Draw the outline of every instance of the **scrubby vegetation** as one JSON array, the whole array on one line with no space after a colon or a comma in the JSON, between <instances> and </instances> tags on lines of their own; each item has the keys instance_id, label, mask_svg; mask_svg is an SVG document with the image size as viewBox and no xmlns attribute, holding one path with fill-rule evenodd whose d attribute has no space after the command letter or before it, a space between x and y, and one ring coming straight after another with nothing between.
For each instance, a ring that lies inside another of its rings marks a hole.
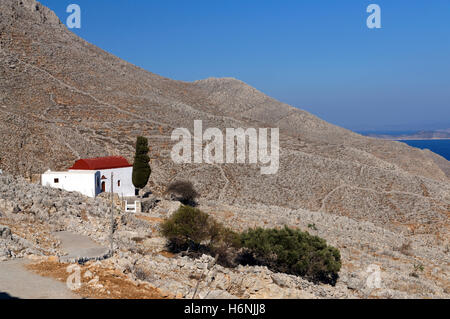
<instances>
[{"instance_id":1,"label":"scrubby vegetation","mask_svg":"<svg viewBox=\"0 0 450 319\"><path fill-rule=\"evenodd\" d=\"M206 240L211 240L210 228L212 227L209 215L193 207L182 205L172 216L161 225L162 234L169 240L173 250L181 250L189 248L192 249L198 249L201 243Z\"/></svg>"},{"instance_id":2,"label":"scrubby vegetation","mask_svg":"<svg viewBox=\"0 0 450 319\"><path fill-rule=\"evenodd\" d=\"M199 195L195 189L192 183L188 181L174 181L176 182L172 182L167 188L165 193L170 194L180 201L184 204L187 205L194 206L196 205L195 200Z\"/></svg>"},{"instance_id":3,"label":"scrubby vegetation","mask_svg":"<svg viewBox=\"0 0 450 319\"><path fill-rule=\"evenodd\" d=\"M196 253L200 254L205 253L218 257L218 262L225 265L230 266L228 253L231 248L238 248L239 244L239 235L216 221L207 214L196 208L182 205L171 217L161 224L161 232L169 241L169 247L172 252L190 251L195 256Z\"/></svg>"},{"instance_id":4,"label":"scrubby vegetation","mask_svg":"<svg viewBox=\"0 0 450 319\"><path fill-rule=\"evenodd\" d=\"M324 239L311 235L307 232L303 232L286 227L282 229L265 229L259 228L249 230L241 234L241 243L242 247L248 250L248 254L253 258L255 263L265 265L273 271L286 273L301 276L313 281L334 284L338 277L338 273L341 267L341 259L339 250L328 245Z\"/></svg>"},{"instance_id":5,"label":"scrubby vegetation","mask_svg":"<svg viewBox=\"0 0 450 319\"><path fill-rule=\"evenodd\" d=\"M414 263L413 268L414 269L413 272L410 273L410 276L414 277L419 278L419 273L423 272L424 270L424 266L420 263L418 264Z\"/></svg>"},{"instance_id":6,"label":"scrubby vegetation","mask_svg":"<svg viewBox=\"0 0 450 319\"><path fill-rule=\"evenodd\" d=\"M182 206L173 215L162 224L162 233L169 241L169 249L173 252L184 252L194 256L206 253L217 258L218 263L227 267L233 267L239 264L248 265L263 265L276 272L281 272L301 276L315 282L321 282L335 284L341 265L341 259L339 250L328 245L324 239L296 230L286 227L282 229L251 229L241 234L237 233L217 222L212 217L198 209L188 206Z\"/></svg>"}]
</instances>

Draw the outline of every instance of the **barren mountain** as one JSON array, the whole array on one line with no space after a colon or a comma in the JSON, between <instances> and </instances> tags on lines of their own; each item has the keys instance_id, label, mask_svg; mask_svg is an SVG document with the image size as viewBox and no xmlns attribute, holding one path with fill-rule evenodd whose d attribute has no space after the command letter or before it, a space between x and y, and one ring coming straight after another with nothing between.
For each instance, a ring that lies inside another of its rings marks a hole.
<instances>
[{"instance_id":1,"label":"barren mountain","mask_svg":"<svg viewBox=\"0 0 450 319\"><path fill-rule=\"evenodd\" d=\"M431 267L440 266L444 275L448 265L450 195L449 162L436 154L409 147L405 144L365 137L328 123L306 112L277 101L236 79L209 79L188 83L165 78L130 64L88 43L67 30L54 13L34 0L0 0L0 168L7 173L29 177L49 169L64 169L80 158L111 155L122 155L132 160L136 135L149 137L153 170L149 189L158 194L171 180L190 179L202 195L201 205L235 227L244 228L259 225L285 225L306 228L306 221L320 225L319 234L339 247L343 253L345 272L350 274L353 267L360 269L374 256L384 255L400 273L406 266L394 266L402 260L389 257L398 240L413 240L417 254L406 261L408 265L418 258ZM276 175L261 175L258 166L237 164L216 165L208 164L176 165L170 158L172 130L180 127L187 128L192 132L194 120L203 120L203 128L280 127L280 169ZM448 293L448 278L442 274L439 285L431 274L431 281Z\"/></svg>"},{"instance_id":2,"label":"barren mountain","mask_svg":"<svg viewBox=\"0 0 450 319\"><path fill-rule=\"evenodd\" d=\"M187 178L194 181L204 197L230 203L259 203L328 212L358 218L378 219L380 223L412 223L408 216L432 229L447 222L449 207L449 179L437 164L449 166L448 162L437 161L426 152L398 143L367 138L327 123L306 112L276 101L244 83L234 79L210 79L189 83L171 80L143 70L105 52L81 39L66 29L53 12L33 0L3 0L1 4L0 33L0 119L2 168L9 172L24 175L41 173L47 169L64 169L78 158L108 155L123 155L132 160L136 135L142 134L150 139L154 189L176 178ZM174 165L169 156L171 148L170 134L175 127L192 128L194 120L203 120L203 127L279 127L281 148L280 169L277 175L262 176L258 168L247 165Z\"/></svg>"},{"instance_id":3,"label":"barren mountain","mask_svg":"<svg viewBox=\"0 0 450 319\"><path fill-rule=\"evenodd\" d=\"M132 160L136 135L141 134L150 139L154 186L166 184L175 178L188 178L196 183L204 197L230 203L260 203L328 212L359 218L377 219L382 223L413 223L406 216L412 216L430 229L447 222L449 207L449 179L438 165L449 166L448 162L437 161L426 152L398 143L367 138L327 123L306 112L279 102L235 79L210 79L189 83L171 80L143 70L105 52L81 39L66 29L53 12L33 0L3 0L1 4L0 35L0 119L2 168L6 171L22 175L41 173L47 169L64 169L78 158L106 155L123 155ZM174 128L185 127L192 130L193 121L202 119L205 127L280 127L281 148L280 169L277 175L262 176L257 168L246 165L174 165L168 156L171 148L170 134Z\"/></svg>"}]
</instances>

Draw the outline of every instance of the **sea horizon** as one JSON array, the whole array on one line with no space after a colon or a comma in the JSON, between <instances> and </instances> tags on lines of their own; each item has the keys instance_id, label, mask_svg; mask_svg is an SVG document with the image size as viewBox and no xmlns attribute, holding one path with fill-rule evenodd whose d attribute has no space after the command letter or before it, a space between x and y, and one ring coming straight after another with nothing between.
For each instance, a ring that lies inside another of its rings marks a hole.
<instances>
[{"instance_id":1,"label":"sea horizon","mask_svg":"<svg viewBox=\"0 0 450 319\"><path fill-rule=\"evenodd\" d=\"M444 139L408 139L396 140L394 141L402 142L412 147L415 147L421 149L428 149L433 152L441 156L450 161L450 139L446 138Z\"/></svg>"}]
</instances>

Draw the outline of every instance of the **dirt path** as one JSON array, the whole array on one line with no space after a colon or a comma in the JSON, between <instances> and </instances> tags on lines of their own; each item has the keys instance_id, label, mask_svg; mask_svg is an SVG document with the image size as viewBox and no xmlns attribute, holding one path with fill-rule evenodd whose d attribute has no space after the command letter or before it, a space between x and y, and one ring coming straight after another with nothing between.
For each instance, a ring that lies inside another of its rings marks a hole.
<instances>
[{"instance_id":1,"label":"dirt path","mask_svg":"<svg viewBox=\"0 0 450 319\"><path fill-rule=\"evenodd\" d=\"M61 232L54 233L54 236L58 238L61 242L61 247L68 255L60 257L60 262L73 262L79 259L90 260L100 258L100 259L108 254L108 248L103 247L92 241L89 237L65 231Z\"/></svg>"},{"instance_id":2,"label":"dirt path","mask_svg":"<svg viewBox=\"0 0 450 319\"><path fill-rule=\"evenodd\" d=\"M71 292L65 284L54 279L40 276L27 270L26 265L32 261L25 259L17 259L0 263L0 297L5 298L12 297L30 299L74 299L81 297ZM60 262L69 262L80 259L88 260L97 258L101 258L108 253L108 249L101 246L85 236L69 232L59 232L54 234L61 242L61 248L68 254L60 258Z\"/></svg>"},{"instance_id":3,"label":"dirt path","mask_svg":"<svg viewBox=\"0 0 450 319\"><path fill-rule=\"evenodd\" d=\"M12 261L0 262L0 295L2 295L6 298L10 297L28 299L79 299L80 297L70 291L65 284L54 279L50 278L42 277L29 271L24 267L31 261L24 259L17 259Z\"/></svg>"}]
</instances>

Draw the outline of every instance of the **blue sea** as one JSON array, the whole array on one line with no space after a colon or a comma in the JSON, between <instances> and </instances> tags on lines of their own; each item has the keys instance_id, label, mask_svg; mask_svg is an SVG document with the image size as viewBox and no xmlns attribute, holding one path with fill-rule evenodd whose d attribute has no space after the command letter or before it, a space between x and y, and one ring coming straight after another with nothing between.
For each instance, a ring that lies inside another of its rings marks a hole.
<instances>
[{"instance_id":1,"label":"blue sea","mask_svg":"<svg viewBox=\"0 0 450 319\"><path fill-rule=\"evenodd\" d=\"M440 155L450 161L450 139L446 139L448 140L400 140L400 142L404 142L410 146L422 149L428 149L435 153Z\"/></svg>"}]
</instances>

